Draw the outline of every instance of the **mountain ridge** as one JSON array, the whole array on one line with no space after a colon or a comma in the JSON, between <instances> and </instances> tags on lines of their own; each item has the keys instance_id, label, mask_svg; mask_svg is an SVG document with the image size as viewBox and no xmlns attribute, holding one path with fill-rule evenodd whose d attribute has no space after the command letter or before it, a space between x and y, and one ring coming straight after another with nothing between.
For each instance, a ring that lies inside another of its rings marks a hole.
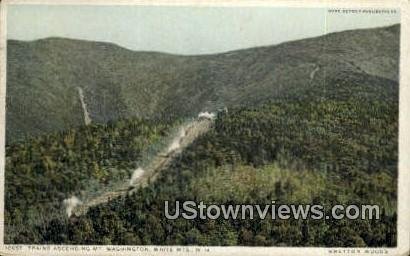
<instances>
[{"instance_id":1,"label":"mountain ridge","mask_svg":"<svg viewBox=\"0 0 410 256\"><path fill-rule=\"evenodd\" d=\"M215 111L221 108L246 104L253 105L271 99L288 96L298 97L308 91L311 86L318 87L322 86L328 78L336 77L342 72L356 72L398 81L399 39L399 24L389 27L354 30L332 33L322 36L281 43L277 45L243 49L219 54L186 56L155 52L139 52L130 50L112 43L107 43L67 39L44 39L28 42L9 40L7 66L7 143L22 139L27 136L35 136L84 124L80 99L76 88L82 88L91 118L95 123L105 123L111 120L136 117L159 117L168 118L193 116L202 111ZM310 81L309 76L316 69L314 81Z\"/></svg>"},{"instance_id":2,"label":"mountain ridge","mask_svg":"<svg viewBox=\"0 0 410 256\"><path fill-rule=\"evenodd\" d=\"M400 30L400 23L396 23L391 25L375 27L355 29L351 29L333 32L327 33L326 34L309 37L304 38L294 39L273 44L259 45L258 46L241 48L230 50L213 53L197 54L182 54L163 51L157 51L135 50L114 42L93 40L89 39L80 39L68 37L51 36L32 40L8 39L7 42L17 42L30 43L42 41L61 40L71 41L75 42L92 43L97 43L109 45L133 52L153 54L159 54L175 56L188 57L212 56L217 55L221 55L261 48L268 48L276 46L280 46L284 44L288 44L293 42L297 42L303 40L314 40L314 39L326 36L331 36L335 34L362 31L367 31L383 29L388 30Z\"/></svg>"}]
</instances>

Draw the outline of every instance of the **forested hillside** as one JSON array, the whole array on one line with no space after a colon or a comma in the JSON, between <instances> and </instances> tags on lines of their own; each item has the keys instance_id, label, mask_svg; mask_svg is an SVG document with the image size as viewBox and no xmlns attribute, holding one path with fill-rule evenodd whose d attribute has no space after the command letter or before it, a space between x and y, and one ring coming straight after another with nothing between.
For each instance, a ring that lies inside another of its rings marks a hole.
<instances>
[{"instance_id":1,"label":"forested hillside","mask_svg":"<svg viewBox=\"0 0 410 256\"><path fill-rule=\"evenodd\" d=\"M182 244L215 245L358 246L394 246L396 227L397 123L397 101L388 101L383 104L378 101L334 101L310 101L270 103L258 108L233 110L226 115L221 115L216 122L214 131L201 138L190 148L183 153L182 157L153 184L134 195L94 208L85 216L67 221L53 220L42 241L52 240L57 243L124 244ZM186 200L203 201L220 204L269 203L272 199L282 203L319 203L329 206L336 203L381 204L383 214L381 221L334 221L299 221L245 220L165 220L163 201Z\"/></svg>"},{"instance_id":2,"label":"forested hillside","mask_svg":"<svg viewBox=\"0 0 410 256\"><path fill-rule=\"evenodd\" d=\"M65 208L62 200L75 196L82 198L90 194L112 189L118 182L122 183L130 178L132 170L136 168L147 155L155 152L163 146L162 140L170 133L177 122L173 123L156 120L123 120L103 125L94 125L41 136L27 141L14 144L6 148L5 199L6 241L10 241L31 243L39 240L36 225L45 225L51 217L60 218L66 218Z\"/></svg>"},{"instance_id":3,"label":"forested hillside","mask_svg":"<svg viewBox=\"0 0 410 256\"><path fill-rule=\"evenodd\" d=\"M385 28L344 32L279 45L206 56L177 56L155 53L136 53L111 45L62 39L49 39L26 43L12 41L10 63L19 67L9 70L8 92L5 200L5 242L12 243L158 245L364 246L396 246L398 137L398 47L399 25ZM272 220L268 217L264 220L167 220L164 215L164 200L173 201L204 201L217 204L269 204L273 199L279 204L379 204L383 217L379 220ZM126 178L148 152L155 152L178 125L198 114L202 110L213 110L217 114L211 128L197 138L179 154L146 186L133 193L90 208L86 215L66 217L61 202L72 195L80 195L95 188L110 190L113 184ZM73 86L82 87L92 122L89 126L82 125L82 108ZM19 56L30 56L26 61L17 61ZM55 107L63 95L65 100L60 107ZM29 133L32 139L21 139Z\"/></svg>"},{"instance_id":4,"label":"forested hillside","mask_svg":"<svg viewBox=\"0 0 410 256\"><path fill-rule=\"evenodd\" d=\"M67 219L56 218L31 230L30 236L25 232L15 237L14 242L28 240L43 243L142 244L252 245L323 246L394 246L396 229L398 90L397 83L389 80L352 73L342 73L313 90L311 94L274 100L258 106L233 108L219 114L212 130L198 139L153 183L134 194L91 209L86 215ZM268 203L272 200L284 203L319 203L329 206L335 203L382 204L382 220L351 221L303 220L280 221L264 220L199 220L195 221L179 220L166 220L164 216L164 200L187 200L204 201L221 204Z\"/></svg>"},{"instance_id":5,"label":"forested hillside","mask_svg":"<svg viewBox=\"0 0 410 256\"><path fill-rule=\"evenodd\" d=\"M286 95L297 95L301 89L310 90L311 83L320 81L344 71L370 75L398 81L399 31L399 25L389 27L348 31L271 46L248 49L213 55L191 56L182 56L160 53L131 51L112 44L59 38L49 38L29 42L9 40L7 50L7 140L8 144L23 138L70 128L84 124L78 88L82 88L91 121L95 123L105 123L112 120L140 117L191 117L202 111L214 111L225 106L229 107L255 104L274 98L280 98Z\"/></svg>"}]
</instances>

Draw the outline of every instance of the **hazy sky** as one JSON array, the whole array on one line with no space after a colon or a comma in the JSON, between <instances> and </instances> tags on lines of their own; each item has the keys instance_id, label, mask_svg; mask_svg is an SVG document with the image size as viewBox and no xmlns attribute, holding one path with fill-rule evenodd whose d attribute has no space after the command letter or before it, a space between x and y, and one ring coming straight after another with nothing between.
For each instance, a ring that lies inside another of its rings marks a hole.
<instances>
[{"instance_id":1,"label":"hazy sky","mask_svg":"<svg viewBox=\"0 0 410 256\"><path fill-rule=\"evenodd\" d=\"M157 51L181 54L204 54L221 52L250 47L275 44L286 41L321 35L330 32L359 28L375 27L388 25L400 22L399 14L331 14L325 9L280 8L268 7L184 7L112 6L58 6L36 5L8 5L7 33L9 39L30 40L48 37L61 37L112 42L130 49L148 51Z\"/></svg>"}]
</instances>

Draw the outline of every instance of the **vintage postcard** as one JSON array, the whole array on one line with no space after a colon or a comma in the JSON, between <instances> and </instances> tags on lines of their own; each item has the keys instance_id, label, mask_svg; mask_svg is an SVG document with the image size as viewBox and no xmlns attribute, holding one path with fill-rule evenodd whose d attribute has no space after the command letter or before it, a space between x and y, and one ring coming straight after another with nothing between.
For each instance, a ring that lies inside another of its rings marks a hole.
<instances>
[{"instance_id":1,"label":"vintage postcard","mask_svg":"<svg viewBox=\"0 0 410 256\"><path fill-rule=\"evenodd\" d=\"M0 255L344 255L409 255L410 120L409 1L153 1L7 0L1 2L0 173Z\"/></svg>"}]
</instances>

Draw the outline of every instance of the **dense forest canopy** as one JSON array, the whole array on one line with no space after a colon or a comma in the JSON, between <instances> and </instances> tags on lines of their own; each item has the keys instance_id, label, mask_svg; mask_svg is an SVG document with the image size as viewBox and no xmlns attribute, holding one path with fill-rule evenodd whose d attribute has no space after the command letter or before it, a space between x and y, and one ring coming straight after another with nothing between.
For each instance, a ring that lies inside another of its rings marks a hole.
<instances>
[{"instance_id":1,"label":"dense forest canopy","mask_svg":"<svg viewBox=\"0 0 410 256\"><path fill-rule=\"evenodd\" d=\"M198 57L194 57L188 61L178 60L195 69L211 58L220 61L230 59L232 65L243 59L252 74L250 80L241 83L233 68L223 80L211 66L195 75L214 82L202 83L191 81L193 86L185 98L178 98L160 103L161 96L157 95L148 109L155 112L157 104L170 112L159 116L118 116L117 120L108 123L91 108L91 118L101 121L87 126L81 126L41 135L34 131L30 139L10 141L6 149L5 225L6 243L40 243L57 244L176 245L319 246L367 246L376 247L396 245L397 203L398 123L397 45L388 43L382 38L394 38L398 33L398 25L388 28L338 33L315 39L293 42L275 47L249 50L218 56L209 56L197 65L190 66ZM328 206L335 204L379 204L381 208L381 220L274 220L268 219L242 220L167 220L164 215L164 200L173 202L190 200L221 204L268 203L274 200L281 203L321 204ZM155 154L166 142L180 124L196 115L205 106L226 110L218 112L210 130L200 136L184 150L150 182L133 193L90 208L87 214L66 218L61 201L72 195L110 189L112 185L126 180L146 155ZM186 80L181 80L181 87L174 87L175 92L183 93ZM360 46L369 41L368 56ZM223 81L234 80L221 87L213 79ZM276 71L274 80L267 70L273 67ZM345 36L350 36L354 43L345 44ZM369 62L369 56L376 56L373 67ZM268 60L273 60L284 65L276 67ZM236 71L247 75L242 65ZM103 113L116 116L112 109ZM173 57L158 55L161 60ZM19 118L11 116L15 125ZM323 45L333 45L323 51ZM230 66L224 62L224 72ZM156 65L147 65L157 71ZM161 77L170 82L170 77ZM127 95L132 91L121 91Z\"/></svg>"},{"instance_id":2,"label":"dense forest canopy","mask_svg":"<svg viewBox=\"0 0 410 256\"><path fill-rule=\"evenodd\" d=\"M36 241L40 243L142 244L287 245L393 246L395 242L397 167L397 130L398 112L397 87L391 82L388 93L378 94L377 86L388 85L385 80L369 79L353 79L361 76L352 74L343 80L333 80L328 83L335 89L327 91L327 98L317 97L285 98L253 107L233 108L218 114L212 130L198 139L175 160L169 169L161 173L159 179L131 196L113 200L107 204L92 208L85 216L64 219L58 217L29 229L15 237L16 241ZM338 221L334 224L324 221L274 221L270 220L248 221L206 221L166 220L163 215L163 200L207 200L218 203L263 203L273 199L288 203L310 203L319 202L326 205L334 203L381 204L384 217L378 221ZM94 126L85 128L77 135L86 134L86 140L79 140L80 145L70 144L74 131L54 135L33 143L19 144L9 149L9 182L17 178L11 170L20 170L19 175L30 175L30 170L22 174L21 167L26 166L21 155L28 150L21 145L29 145L33 148L64 150L77 157L77 163L86 162L81 174L87 177L94 175L103 181L111 178L110 173L105 176L97 173L92 158L117 161L108 165L123 166L137 158L138 149L163 132L167 126L139 122L121 122L106 126ZM29 198L34 197L28 205L43 197L26 187L28 194L13 193L15 186L7 186L7 193L12 199L6 205L9 214L30 213L23 206L27 205ZM38 168L47 180L57 175L67 179L64 184L74 183L72 187L64 185L64 189L77 189L87 184L71 179L67 170L76 171L69 159L58 162L62 171L56 172L57 168ZM52 159L48 160L44 152L38 162L44 166L52 165ZM244 179L254 179L252 186L237 180L238 174ZM27 218L13 218L13 226ZM337 235L342 230L346 238L340 239ZM67 154L51 154L57 156L67 156ZM111 157L103 152L118 156ZM370 81L373 87L365 85ZM111 148L103 149L114 143Z\"/></svg>"},{"instance_id":3,"label":"dense forest canopy","mask_svg":"<svg viewBox=\"0 0 410 256\"><path fill-rule=\"evenodd\" d=\"M117 183L121 183L130 178L131 173L146 157L162 148L164 138L172 132L173 128L178 122L172 123L155 120L123 120L105 125L92 125L78 129L71 129L67 131L42 136L14 144L6 148L6 180L5 184L6 192L5 196L6 208L5 214L10 228L6 228L8 236L13 237L17 232L21 232L29 239L38 232L28 227L48 221L47 217L66 218L62 204L63 200L75 195L90 194L103 190L113 189Z\"/></svg>"}]
</instances>

